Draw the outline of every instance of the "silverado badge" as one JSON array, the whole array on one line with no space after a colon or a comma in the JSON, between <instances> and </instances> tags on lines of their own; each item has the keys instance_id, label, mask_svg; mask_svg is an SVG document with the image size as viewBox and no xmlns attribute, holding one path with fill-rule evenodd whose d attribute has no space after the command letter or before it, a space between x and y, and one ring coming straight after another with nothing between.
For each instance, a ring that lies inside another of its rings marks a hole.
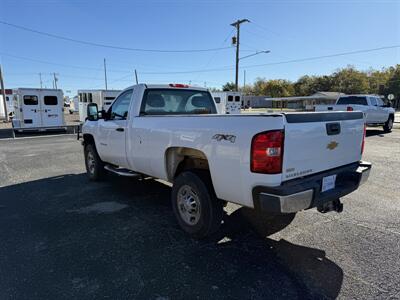
<instances>
[{"instance_id":1,"label":"silverado badge","mask_svg":"<svg viewBox=\"0 0 400 300\"><path fill-rule=\"evenodd\" d=\"M339 144L335 141L332 141L328 144L327 144L326 148L330 150L334 150L338 145Z\"/></svg>"}]
</instances>

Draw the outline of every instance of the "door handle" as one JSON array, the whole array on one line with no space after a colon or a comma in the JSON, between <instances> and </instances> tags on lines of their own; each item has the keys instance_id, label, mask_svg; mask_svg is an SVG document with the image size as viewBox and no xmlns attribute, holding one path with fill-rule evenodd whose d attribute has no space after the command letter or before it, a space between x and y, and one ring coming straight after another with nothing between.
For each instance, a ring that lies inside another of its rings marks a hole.
<instances>
[{"instance_id":1,"label":"door handle","mask_svg":"<svg viewBox=\"0 0 400 300\"><path fill-rule=\"evenodd\" d=\"M117 128L116 131L123 132L124 130L124 128Z\"/></svg>"},{"instance_id":2,"label":"door handle","mask_svg":"<svg viewBox=\"0 0 400 300\"><path fill-rule=\"evenodd\" d=\"M341 130L340 123L327 123L326 126L326 130L328 135L335 135L340 134Z\"/></svg>"}]
</instances>

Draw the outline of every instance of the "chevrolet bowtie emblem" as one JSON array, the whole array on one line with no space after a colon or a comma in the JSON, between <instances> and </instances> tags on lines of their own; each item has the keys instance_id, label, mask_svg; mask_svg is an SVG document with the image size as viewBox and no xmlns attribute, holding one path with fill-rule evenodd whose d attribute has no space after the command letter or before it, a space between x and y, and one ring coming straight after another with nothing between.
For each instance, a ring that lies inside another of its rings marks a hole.
<instances>
[{"instance_id":1,"label":"chevrolet bowtie emblem","mask_svg":"<svg viewBox=\"0 0 400 300\"><path fill-rule=\"evenodd\" d=\"M332 141L328 144L327 144L326 148L330 150L331 150L335 149L338 145L339 144L335 141Z\"/></svg>"}]
</instances>

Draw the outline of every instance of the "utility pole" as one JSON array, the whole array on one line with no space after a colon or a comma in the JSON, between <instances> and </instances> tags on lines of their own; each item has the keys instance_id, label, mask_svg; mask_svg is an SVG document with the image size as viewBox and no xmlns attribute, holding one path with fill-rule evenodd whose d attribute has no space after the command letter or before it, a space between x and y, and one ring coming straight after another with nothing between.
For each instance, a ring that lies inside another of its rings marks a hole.
<instances>
[{"instance_id":1,"label":"utility pole","mask_svg":"<svg viewBox=\"0 0 400 300\"><path fill-rule=\"evenodd\" d=\"M104 57L104 69L105 83L105 89L107 90L108 89L107 84L107 75L106 64L106 60Z\"/></svg>"},{"instance_id":2,"label":"utility pole","mask_svg":"<svg viewBox=\"0 0 400 300\"><path fill-rule=\"evenodd\" d=\"M240 19L242 20L238 20L230 25L236 28L236 64L235 83L235 91L238 91L238 83L239 61L239 54L240 36L240 26L241 24L247 22L251 22L247 19Z\"/></svg>"},{"instance_id":3,"label":"utility pole","mask_svg":"<svg viewBox=\"0 0 400 300\"><path fill-rule=\"evenodd\" d=\"M7 108L6 99L4 83L3 76L2 67L0 64L0 83L1 89L3 100L4 109L5 115L5 121L8 122L9 120L8 112Z\"/></svg>"},{"instance_id":4,"label":"utility pole","mask_svg":"<svg viewBox=\"0 0 400 300\"><path fill-rule=\"evenodd\" d=\"M42 75L43 74L39 73L40 85L41 90L42 88L43 83L42 80Z\"/></svg>"},{"instance_id":5,"label":"utility pole","mask_svg":"<svg viewBox=\"0 0 400 300\"><path fill-rule=\"evenodd\" d=\"M135 74L136 84L138 84L138 78L137 71L135 68Z\"/></svg>"},{"instance_id":6,"label":"utility pole","mask_svg":"<svg viewBox=\"0 0 400 300\"><path fill-rule=\"evenodd\" d=\"M246 81L246 70L244 70L244 76L243 80L244 78L243 87L243 91L245 89Z\"/></svg>"},{"instance_id":7,"label":"utility pole","mask_svg":"<svg viewBox=\"0 0 400 300\"><path fill-rule=\"evenodd\" d=\"M57 82L58 80L56 76L56 73L53 73L54 79L54 88L57 89Z\"/></svg>"}]
</instances>

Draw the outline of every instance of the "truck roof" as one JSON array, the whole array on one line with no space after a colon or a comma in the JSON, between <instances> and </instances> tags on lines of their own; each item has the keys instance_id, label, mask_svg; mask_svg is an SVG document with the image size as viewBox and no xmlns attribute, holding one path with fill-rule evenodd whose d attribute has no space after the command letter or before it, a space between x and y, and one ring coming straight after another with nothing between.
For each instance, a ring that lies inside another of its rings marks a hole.
<instances>
[{"instance_id":1,"label":"truck roof","mask_svg":"<svg viewBox=\"0 0 400 300\"><path fill-rule=\"evenodd\" d=\"M120 92L123 90L110 89L104 90L106 89L80 89L76 91L79 92Z\"/></svg>"},{"instance_id":2,"label":"truck roof","mask_svg":"<svg viewBox=\"0 0 400 300\"><path fill-rule=\"evenodd\" d=\"M361 97L373 96L376 97L382 97L376 94L343 94L345 95L340 95L339 98L344 97L352 96Z\"/></svg>"},{"instance_id":3,"label":"truck roof","mask_svg":"<svg viewBox=\"0 0 400 300\"><path fill-rule=\"evenodd\" d=\"M125 89L133 88L136 86L143 86L146 88L153 88L172 89L178 89L176 88L195 90L204 91L208 91L208 89L206 88L194 86L190 86L185 84L185 87L170 86L175 84L176 83L166 84L147 84L141 83L143 84L134 85L127 88Z\"/></svg>"}]
</instances>

